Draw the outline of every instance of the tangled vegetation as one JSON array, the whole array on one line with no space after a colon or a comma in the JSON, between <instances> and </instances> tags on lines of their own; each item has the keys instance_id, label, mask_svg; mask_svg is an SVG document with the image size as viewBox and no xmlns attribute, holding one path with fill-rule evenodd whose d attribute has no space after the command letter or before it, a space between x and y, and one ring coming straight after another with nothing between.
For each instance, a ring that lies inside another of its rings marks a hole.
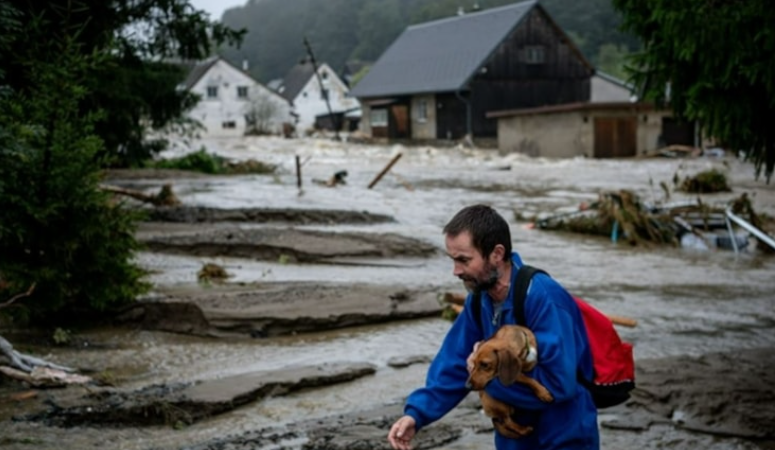
<instances>
[{"instance_id":1,"label":"tangled vegetation","mask_svg":"<svg viewBox=\"0 0 775 450\"><path fill-rule=\"evenodd\" d=\"M215 154L207 152L204 147L199 150L180 157L167 159L150 162L146 166L150 168L194 171L209 174L225 175L238 174L270 174L277 170L275 166L267 164L254 160L250 160L234 162Z\"/></svg>"}]
</instances>

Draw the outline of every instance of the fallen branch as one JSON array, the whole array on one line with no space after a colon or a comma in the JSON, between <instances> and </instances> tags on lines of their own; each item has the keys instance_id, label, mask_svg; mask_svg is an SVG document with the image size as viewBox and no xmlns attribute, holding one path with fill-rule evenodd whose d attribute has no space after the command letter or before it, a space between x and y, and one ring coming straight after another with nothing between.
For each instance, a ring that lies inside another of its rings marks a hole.
<instances>
[{"instance_id":1,"label":"fallen branch","mask_svg":"<svg viewBox=\"0 0 775 450\"><path fill-rule=\"evenodd\" d=\"M369 189L373 188L380 180L392 167L401 157L403 153L397 153L394 157L382 170L371 182L368 186L368 190Z\"/></svg>"},{"instance_id":2,"label":"fallen branch","mask_svg":"<svg viewBox=\"0 0 775 450\"><path fill-rule=\"evenodd\" d=\"M42 359L21 353L15 350L9 341L0 335L0 373L12 378L28 383L35 386L56 387L68 384L81 384L91 382L91 377L75 374L75 369L49 362Z\"/></svg>"},{"instance_id":3,"label":"fallen branch","mask_svg":"<svg viewBox=\"0 0 775 450\"><path fill-rule=\"evenodd\" d=\"M450 304L453 310L458 313L463 309L467 295L458 293L445 292L442 297L442 300L446 303ZM638 322L634 319L628 317L603 313L614 325L626 326L627 327L636 327Z\"/></svg>"},{"instance_id":4,"label":"fallen branch","mask_svg":"<svg viewBox=\"0 0 775 450\"><path fill-rule=\"evenodd\" d=\"M180 204L180 202L172 191L172 188L170 184L164 184L159 193L155 195L145 193L140 191L109 185L101 185L100 188L104 190L115 194L127 196L144 202L153 204L155 206L172 206Z\"/></svg>"},{"instance_id":5,"label":"fallen branch","mask_svg":"<svg viewBox=\"0 0 775 450\"><path fill-rule=\"evenodd\" d=\"M33 283L27 291L23 293L18 294L7 301L3 303L0 303L0 309L3 309L9 307L16 301L22 298L30 296L33 292L36 286L36 283Z\"/></svg>"}]
</instances>

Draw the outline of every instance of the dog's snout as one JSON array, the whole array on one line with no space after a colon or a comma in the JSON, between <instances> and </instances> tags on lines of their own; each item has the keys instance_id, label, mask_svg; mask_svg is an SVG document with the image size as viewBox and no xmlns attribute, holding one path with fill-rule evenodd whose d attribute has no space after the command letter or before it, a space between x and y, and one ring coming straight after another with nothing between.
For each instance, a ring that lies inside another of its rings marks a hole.
<instances>
[{"instance_id":1,"label":"dog's snout","mask_svg":"<svg viewBox=\"0 0 775 450\"><path fill-rule=\"evenodd\" d=\"M471 377L466 380L465 387L468 389L472 389Z\"/></svg>"}]
</instances>

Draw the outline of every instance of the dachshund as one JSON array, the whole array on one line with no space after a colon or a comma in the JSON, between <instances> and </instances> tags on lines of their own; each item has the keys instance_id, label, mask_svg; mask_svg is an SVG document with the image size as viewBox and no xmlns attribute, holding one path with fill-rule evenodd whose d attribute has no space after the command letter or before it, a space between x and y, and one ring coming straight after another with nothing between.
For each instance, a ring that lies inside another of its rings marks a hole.
<instances>
[{"instance_id":1,"label":"dachshund","mask_svg":"<svg viewBox=\"0 0 775 450\"><path fill-rule=\"evenodd\" d=\"M478 346L471 357L472 367L465 387L478 391L485 414L491 418L494 428L501 434L510 438L519 438L527 435L533 431L532 427L519 424L512 419L514 408L489 396L484 390L485 386L497 376L501 383L506 386L518 382L529 386L540 400L546 402L554 401L552 395L544 386L534 379L527 376L524 372L532 370L537 363L537 342L534 334L528 328L517 325L503 325L493 337Z\"/></svg>"}]
</instances>

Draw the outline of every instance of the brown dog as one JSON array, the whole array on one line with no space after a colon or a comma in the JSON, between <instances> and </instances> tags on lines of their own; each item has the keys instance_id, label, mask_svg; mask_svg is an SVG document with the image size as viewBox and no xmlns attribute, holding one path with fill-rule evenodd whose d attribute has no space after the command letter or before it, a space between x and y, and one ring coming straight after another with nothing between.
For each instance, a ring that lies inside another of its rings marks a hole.
<instances>
[{"instance_id":1,"label":"brown dog","mask_svg":"<svg viewBox=\"0 0 775 450\"><path fill-rule=\"evenodd\" d=\"M516 382L522 383L531 388L539 399L545 402L554 401L551 393L540 383L524 374L536 365L537 343L534 334L526 327L515 325L503 325L493 337L481 344L472 356L473 367L466 385L473 390L479 391L480 398L485 414L492 419L493 426L501 434L510 438L520 438L532 432L533 428L516 423L512 418L514 408L489 396L484 390L485 386L497 376L502 384L507 386Z\"/></svg>"}]
</instances>

